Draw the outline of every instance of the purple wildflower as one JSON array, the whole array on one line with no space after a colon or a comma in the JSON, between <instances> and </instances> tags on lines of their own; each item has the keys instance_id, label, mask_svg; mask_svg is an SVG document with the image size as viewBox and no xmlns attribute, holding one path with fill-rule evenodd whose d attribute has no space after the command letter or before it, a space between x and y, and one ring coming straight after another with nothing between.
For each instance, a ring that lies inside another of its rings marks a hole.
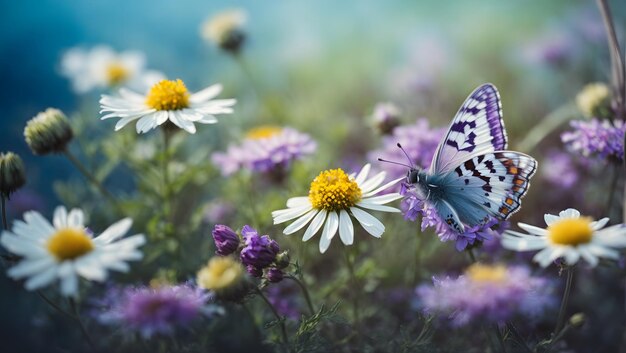
<instances>
[{"instance_id":1,"label":"purple wildflower","mask_svg":"<svg viewBox=\"0 0 626 353\"><path fill-rule=\"evenodd\" d=\"M157 334L173 334L176 328L188 326L203 315L212 312L205 305L210 295L196 287L185 284L171 286L147 287L143 286L137 287L113 288L107 292L107 300L103 301L110 304L98 317L99 321L106 324L121 324L140 333L145 339ZM219 310L214 308L213 313Z\"/></svg>"},{"instance_id":2,"label":"purple wildflower","mask_svg":"<svg viewBox=\"0 0 626 353\"><path fill-rule=\"evenodd\" d=\"M272 283L277 283L283 280L284 276L284 274L282 270L278 268L274 267L272 267L267 271L266 276L267 280Z\"/></svg>"},{"instance_id":3,"label":"purple wildflower","mask_svg":"<svg viewBox=\"0 0 626 353\"><path fill-rule=\"evenodd\" d=\"M429 167L433 156L440 140L445 132L445 129L439 128L430 128L428 120L424 118L418 118L415 124L406 126L400 126L394 129L392 135L383 138L383 147L368 154L368 159L375 162L379 158L405 163L406 159L404 153L398 148L397 144L400 143L412 159L412 163L417 166L424 169ZM388 163L378 163L388 174L393 179L405 176L407 172L407 168L402 166Z\"/></svg>"},{"instance_id":4,"label":"purple wildflower","mask_svg":"<svg viewBox=\"0 0 626 353\"><path fill-rule=\"evenodd\" d=\"M224 256L230 255L238 249L240 242L239 236L230 228L228 226L217 224L219 225L215 225L212 235L217 249L216 253L219 255Z\"/></svg>"},{"instance_id":5,"label":"purple wildflower","mask_svg":"<svg viewBox=\"0 0 626 353\"><path fill-rule=\"evenodd\" d=\"M203 218L204 221L210 224L214 224L223 223L231 219L236 211L234 205L226 201L222 200L215 200L205 205L204 209Z\"/></svg>"},{"instance_id":6,"label":"purple wildflower","mask_svg":"<svg viewBox=\"0 0 626 353\"><path fill-rule=\"evenodd\" d=\"M242 169L269 174L280 174L287 170L292 162L315 152L318 144L308 135L291 128L262 127L251 131L240 145L230 145L225 153L219 152L212 155L212 162L220 168L223 175L228 176Z\"/></svg>"},{"instance_id":7,"label":"purple wildflower","mask_svg":"<svg viewBox=\"0 0 626 353\"><path fill-rule=\"evenodd\" d=\"M293 284L295 282L285 281L279 284L270 286L265 289L267 292L267 297L280 315L292 320L300 320L302 313L300 309L300 305L298 288Z\"/></svg>"},{"instance_id":8,"label":"purple wildflower","mask_svg":"<svg viewBox=\"0 0 626 353\"><path fill-rule=\"evenodd\" d=\"M256 230L246 224L241 231L245 242L245 246L242 250L240 256L242 263L248 267L252 266L257 269L262 269L267 267L274 262L280 249L276 241L270 239L268 235L260 236ZM250 269L248 271L250 274Z\"/></svg>"},{"instance_id":9,"label":"purple wildflower","mask_svg":"<svg viewBox=\"0 0 626 353\"><path fill-rule=\"evenodd\" d=\"M419 299L419 307L426 312L450 319L450 324L455 327L463 326L475 321L498 322L502 323L517 315L521 315L528 318L536 318L546 309L552 306L555 302L552 295L553 289L548 280L544 278L531 276L528 268L517 266L507 267L500 265L490 266L478 264L474 264L467 269L464 274L455 279L448 277L441 279L433 278L433 285L423 285L418 287L416 291Z\"/></svg>"},{"instance_id":10,"label":"purple wildflower","mask_svg":"<svg viewBox=\"0 0 626 353\"><path fill-rule=\"evenodd\" d=\"M542 176L550 185L563 189L570 189L578 180L579 176L575 168L575 163L570 155L566 153L557 151L548 152L544 164L550 167L541 169Z\"/></svg>"},{"instance_id":11,"label":"purple wildflower","mask_svg":"<svg viewBox=\"0 0 626 353\"><path fill-rule=\"evenodd\" d=\"M574 131L564 132L561 136L562 142L566 144L568 148L581 154L585 157L598 156L602 158L620 161L624 160L624 136L626 132L626 123L621 120L614 120L613 122L606 120L592 119L588 121L571 121L570 124Z\"/></svg>"}]
</instances>

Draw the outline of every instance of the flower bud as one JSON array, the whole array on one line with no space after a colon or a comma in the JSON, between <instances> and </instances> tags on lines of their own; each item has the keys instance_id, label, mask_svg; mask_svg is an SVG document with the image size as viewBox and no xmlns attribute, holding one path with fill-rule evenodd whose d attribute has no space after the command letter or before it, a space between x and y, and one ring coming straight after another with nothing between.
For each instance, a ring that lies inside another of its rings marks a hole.
<instances>
[{"instance_id":1,"label":"flower bud","mask_svg":"<svg viewBox=\"0 0 626 353\"><path fill-rule=\"evenodd\" d=\"M284 276L283 270L273 267L267 271L266 276L267 280L272 283L277 283L283 280Z\"/></svg>"},{"instance_id":2,"label":"flower bud","mask_svg":"<svg viewBox=\"0 0 626 353\"><path fill-rule=\"evenodd\" d=\"M275 262L277 268L282 269L287 268L290 264L290 258L289 254L287 250L285 250L277 255Z\"/></svg>"},{"instance_id":3,"label":"flower bud","mask_svg":"<svg viewBox=\"0 0 626 353\"><path fill-rule=\"evenodd\" d=\"M572 327L579 327L583 325L586 319L584 314L582 313L576 313L570 317L569 322Z\"/></svg>"},{"instance_id":4,"label":"flower bud","mask_svg":"<svg viewBox=\"0 0 626 353\"><path fill-rule=\"evenodd\" d=\"M24 165L20 157L12 152L8 152L6 153L0 153L0 194L4 197L9 198L12 193L24 185L26 181Z\"/></svg>"},{"instance_id":5,"label":"flower bud","mask_svg":"<svg viewBox=\"0 0 626 353\"><path fill-rule=\"evenodd\" d=\"M611 102L611 90L605 83L592 83L586 85L580 93L576 97L576 103L580 110L586 117L609 118L611 114L611 110L610 106Z\"/></svg>"},{"instance_id":6,"label":"flower bud","mask_svg":"<svg viewBox=\"0 0 626 353\"><path fill-rule=\"evenodd\" d=\"M222 49L233 54L237 54L240 50L246 38L245 34L242 28L246 20L246 14L240 10L229 10L218 14L206 21L202 28L202 36L206 39L214 43Z\"/></svg>"},{"instance_id":7,"label":"flower bud","mask_svg":"<svg viewBox=\"0 0 626 353\"><path fill-rule=\"evenodd\" d=\"M375 106L372 118L374 124L380 134L384 135L391 134L395 128L400 124L400 112L398 108L394 104L390 103L379 103Z\"/></svg>"},{"instance_id":8,"label":"flower bud","mask_svg":"<svg viewBox=\"0 0 626 353\"><path fill-rule=\"evenodd\" d=\"M277 243L266 235L260 236L257 231L248 225L247 225L242 228L242 234L245 240L245 246L242 250L240 255L242 263L245 265L250 265L262 269L273 263L280 249Z\"/></svg>"},{"instance_id":9,"label":"flower bud","mask_svg":"<svg viewBox=\"0 0 626 353\"><path fill-rule=\"evenodd\" d=\"M246 267L246 271L252 276L257 278L261 278L263 274L263 269L252 265L247 265Z\"/></svg>"},{"instance_id":10,"label":"flower bud","mask_svg":"<svg viewBox=\"0 0 626 353\"><path fill-rule=\"evenodd\" d=\"M38 114L27 123L24 131L24 135L27 143L34 154L38 155L42 155L50 153L56 153L64 151L67 145L73 139L73 131L66 116L59 110L52 108L48 108L47 110Z\"/></svg>"},{"instance_id":11,"label":"flower bud","mask_svg":"<svg viewBox=\"0 0 626 353\"><path fill-rule=\"evenodd\" d=\"M199 270L197 274L197 284L201 287L214 292L217 298L229 301L237 301L241 299L248 293L250 286L245 274L243 266L237 261L231 257L227 256L223 257L218 256L211 259L206 266Z\"/></svg>"},{"instance_id":12,"label":"flower bud","mask_svg":"<svg viewBox=\"0 0 626 353\"><path fill-rule=\"evenodd\" d=\"M216 253L219 255L224 256L230 255L238 249L240 241L239 236L230 228L224 225L217 224L219 225L215 225L212 235L217 249Z\"/></svg>"}]
</instances>

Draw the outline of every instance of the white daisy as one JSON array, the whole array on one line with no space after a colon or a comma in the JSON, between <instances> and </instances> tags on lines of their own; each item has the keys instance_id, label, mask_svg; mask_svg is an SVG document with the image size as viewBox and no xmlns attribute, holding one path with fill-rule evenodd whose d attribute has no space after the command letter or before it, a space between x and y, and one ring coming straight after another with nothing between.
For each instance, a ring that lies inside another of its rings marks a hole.
<instances>
[{"instance_id":1,"label":"white daisy","mask_svg":"<svg viewBox=\"0 0 626 353\"><path fill-rule=\"evenodd\" d=\"M97 88L108 88L123 85L133 89L142 90L147 89L153 84L164 78L163 74L157 71L145 69L145 55L137 51L126 51L118 53L108 46L101 45L88 50L81 48L73 48L65 52L61 60L61 73L71 80L74 91L82 94Z\"/></svg>"},{"instance_id":2,"label":"white daisy","mask_svg":"<svg viewBox=\"0 0 626 353\"><path fill-rule=\"evenodd\" d=\"M222 90L222 85L216 84L208 87L196 93L190 94L182 80L162 80L154 85L145 96L126 89L120 89L118 97L103 95L100 101L101 107L101 113L108 112L101 119L117 117L121 118L115 127L116 132L129 123L138 120L136 125L137 133L145 133L168 121L192 134L196 132L194 123L211 124L217 123L216 114L228 114L233 112L232 106L236 103L236 99L214 99Z\"/></svg>"},{"instance_id":3,"label":"white daisy","mask_svg":"<svg viewBox=\"0 0 626 353\"><path fill-rule=\"evenodd\" d=\"M302 240L306 241L313 237L324 225L319 245L319 252L323 253L328 249L332 239L338 231L340 238L345 245L352 245L354 238L354 229L351 217L355 218L367 232L379 239L386 228L379 220L368 213L365 209L389 212L400 212L399 209L383 205L403 197L397 193L392 193L374 196L380 192L389 188L404 178L397 179L380 186L385 179L386 173L382 172L369 179L367 177L370 170L370 164L366 164L355 178L353 175L348 176L342 169L327 170L320 173L311 184L309 196L292 198L287 201L287 209L272 212L275 225L292 220L297 219L283 230L284 234L291 234L303 228L306 224L310 223L305 232Z\"/></svg>"},{"instance_id":4,"label":"white daisy","mask_svg":"<svg viewBox=\"0 0 626 353\"><path fill-rule=\"evenodd\" d=\"M508 249L518 251L526 251L541 250L532 259L543 267L546 267L555 260L562 257L568 265L574 265L581 257L593 267L598 264L598 258L618 259L619 253L615 248L626 248L626 226L621 224L602 229L608 222L609 218L604 218L598 221L594 221L589 217L581 217L580 212L571 208L560 212L559 216L547 214L543 217L548 227L546 229L518 222L519 227L531 234L526 234L509 230L503 235L502 246Z\"/></svg>"},{"instance_id":5,"label":"white daisy","mask_svg":"<svg viewBox=\"0 0 626 353\"><path fill-rule=\"evenodd\" d=\"M24 213L24 221L16 220L11 231L4 231L0 238L0 243L12 253L22 258L19 263L8 270L8 275L16 280L26 278L25 286L26 290L37 290L59 280L61 292L64 296L78 296L78 275L90 280L102 282L107 278L107 270L126 272L129 268L125 261L142 259L142 254L137 248L146 242L143 234L134 235L121 240L117 240L125 235L132 225L132 219L126 218L115 223L95 238L85 228L83 211L74 208L68 213L65 207L60 206L55 209L52 225L39 212L31 211Z\"/></svg>"}]
</instances>

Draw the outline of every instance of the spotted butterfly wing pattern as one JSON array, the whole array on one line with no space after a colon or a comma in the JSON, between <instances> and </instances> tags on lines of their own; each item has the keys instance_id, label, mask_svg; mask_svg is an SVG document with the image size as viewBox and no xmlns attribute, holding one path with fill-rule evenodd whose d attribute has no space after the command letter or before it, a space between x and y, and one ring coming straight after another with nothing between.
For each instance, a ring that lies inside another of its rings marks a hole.
<instances>
[{"instance_id":1,"label":"spotted butterfly wing pattern","mask_svg":"<svg viewBox=\"0 0 626 353\"><path fill-rule=\"evenodd\" d=\"M492 84L484 84L475 90L463 104L453 120L446 136L440 144L433 160L428 178L431 187L436 186L439 194L431 200L439 215L450 227L460 233L465 232L465 225L482 225L492 217L505 220L518 210L521 204L521 199L528 190L530 180L537 168L537 161L529 156L519 152L505 150L507 142L506 134L502 120L500 99L497 89Z\"/></svg>"}]
</instances>

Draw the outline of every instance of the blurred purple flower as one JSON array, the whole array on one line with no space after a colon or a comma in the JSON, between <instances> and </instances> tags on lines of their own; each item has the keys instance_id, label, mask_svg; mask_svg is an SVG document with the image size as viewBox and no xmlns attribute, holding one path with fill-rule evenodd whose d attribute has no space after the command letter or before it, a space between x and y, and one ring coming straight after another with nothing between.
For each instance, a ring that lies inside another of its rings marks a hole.
<instances>
[{"instance_id":1,"label":"blurred purple flower","mask_svg":"<svg viewBox=\"0 0 626 353\"><path fill-rule=\"evenodd\" d=\"M270 239L268 235L260 236L256 230L246 224L241 231L245 242L245 246L242 250L240 256L242 263L247 266L249 274L258 277L259 271L271 265L275 260L280 249L276 241Z\"/></svg>"},{"instance_id":2,"label":"blurred purple flower","mask_svg":"<svg viewBox=\"0 0 626 353\"><path fill-rule=\"evenodd\" d=\"M214 230L212 231L212 235L217 249L216 253L219 255L224 256L230 255L238 249L240 242L239 236L230 228L224 225L219 224L214 226Z\"/></svg>"},{"instance_id":3,"label":"blurred purple flower","mask_svg":"<svg viewBox=\"0 0 626 353\"><path fill-rule=\"evenodd\" d=\"M575 168L576 164L570 154L554 150L548 152L545 160L544 165L548 167L541 169L543 179L553 186L563 189L570 189L578 181L579 175Z\"/></svg>"},{"instance_id":4,"label":"blurred purple flower","mask_svg":"<svg viewBox=\"0 0 626 353\"><path fill-rule=\"evenodd\" d=\"M588 121L575 120L570 122L571 127L575 130L562 133L561 138L562 142L571 150L579 153L583 156L588 158L594 156L598 156L605 159L620 161L624 160L624 136L626 132L626 123L621 120L614 120L613 122L606 120L592 119Z\"/></svg>"},{"instance_id":5,"label":"blurred purple flower","mask_svg":"<svg viewBox=\"0 0 626 353\"><path fill-rule=\"evenodd\" d=\"M285 281L280 284L270 286L266 288L267 293L267 297L280 315L292 320L300 320L302 313L300 308L298 288L291 281Z\"/></svg>"},{"instance_id":6,"label":"blurred purple flower","mask_svg":"<svg viewBox=\"0 0 626 353\"><path fill-rule=\"evenodd\" d=\"M392 103L378 103L374 108L372 116L372 120L375 127L377 128L378 132L384 135L389 134L400 124L400 111L398 107Z\"/></svg>"},{"instance_id":7,"label":"blurred purple flower","mask_svg":"<svg viewBox=\"0 0 626 353\"><path fill-rule=\"evenodd\" d=\"M437 147L446 130L445 128L430 128L428 120L424 118L418 118L416 124L396 127L391 135L383 138L383 148L371 151L368 155L369 160L380 165L388 174L389 178L393 179L401 177L406 175L408 168L400 165L378 162L378 158L404 163L408 163L406 157L402 151L398 148L397 144L400 143L411 159L411 163L421 168L428 168Z\"/></svg>"},{"instance_id":8,"label":"blurred purple flower","mask_svg":"<svg viewBox=\"0 0 626 353\"><path fill-rule=\"evenodd\" d=\"M211 295L198 288L187 284L170 286L166 285L152 288L143 286L122 288L116 287L110 289L101 303L109 303L96 317L103 324L121 325L138 332L146 339L158 334L173 334L177 328L185 327L204 315L210 315L221 311L217 306L204 306Z\"/></svg>"},{"instance_id":9,"label":"blurred purple flower","mask_svg":"<svg viewBox=\"0 0 626 353\"><path fill-rule=\"evenodd\" d=\"M283 280L284 276L284 274L282 270L278 268L274 267L272 267L267 271L266 276L267 280L272 283L277 283Z\"/></svg>"},{"instance_id":10,"label":"blurred purple flower","mask_svg":"<svg viewBox=\"0 0 626 353\"><path fill-rule=\"evenodd\" d=\"M576 45L570 36L560 31L553 30L553 31L548 32L528 43L523 48L523 57L532 64L545 64L557 66L565 63L572 58Z\"/></svg>"},{"instance_id":11,"label":"blurred purple flower","mask_svg":"<svg viewBox=\"0 0 626 353\"><path fill-rule=\"evenodd\" d=\"M282 128L264 127L251 131L240 145L230 145L225 153L217 152L212 155L212 162L220 168L223 175L228 176L242 169L264 173L282 173L287 170L292 162L315 152L317 144L310 136L288 127Z\"/></svg>"},{"instance_id":12,"label":"blurred purple flower","mask_svg":"<svg viewBox=\"0 0 626 353\"><path fill-rule=\"evenodd\" d=\"M44 199L38 194L32 190L27 188L18 190L12 194L10 198L7 202L7 211L9 218L16 218L20 216L27 211L35 210L36 211L43 211L45 206Z\"/></svg>"},{"instance_id":13,"label":"blurred purple flower","mask_svg":"<svg viewBox=\"0 0 626 353\"><path fill-rule=\"evenodd\" d=\"M531 276L528 268L517 266L505 267L503 265L491 266L475 264L469 267L464 274L455 279L448 277L441 279L433 278L433 285L422 285L417 288L418 306L425 312L448 318L452 327L459 327L477 321L502 323L517 315L521 315L528 318L535 318L554 305L553 286L546 278Z\"/></svg>"},{"instance_id":14,"label":"blurred purple flower","mask_svg":"<svg viewBox=\"0 0 626 353\"><path fill-rule=\"evenodd\" d=\"M236 210L233 204L223 200L215 200L205 205L203 219L210 224L225 223L234 215Z\"/></svg>"}]
</instances>

